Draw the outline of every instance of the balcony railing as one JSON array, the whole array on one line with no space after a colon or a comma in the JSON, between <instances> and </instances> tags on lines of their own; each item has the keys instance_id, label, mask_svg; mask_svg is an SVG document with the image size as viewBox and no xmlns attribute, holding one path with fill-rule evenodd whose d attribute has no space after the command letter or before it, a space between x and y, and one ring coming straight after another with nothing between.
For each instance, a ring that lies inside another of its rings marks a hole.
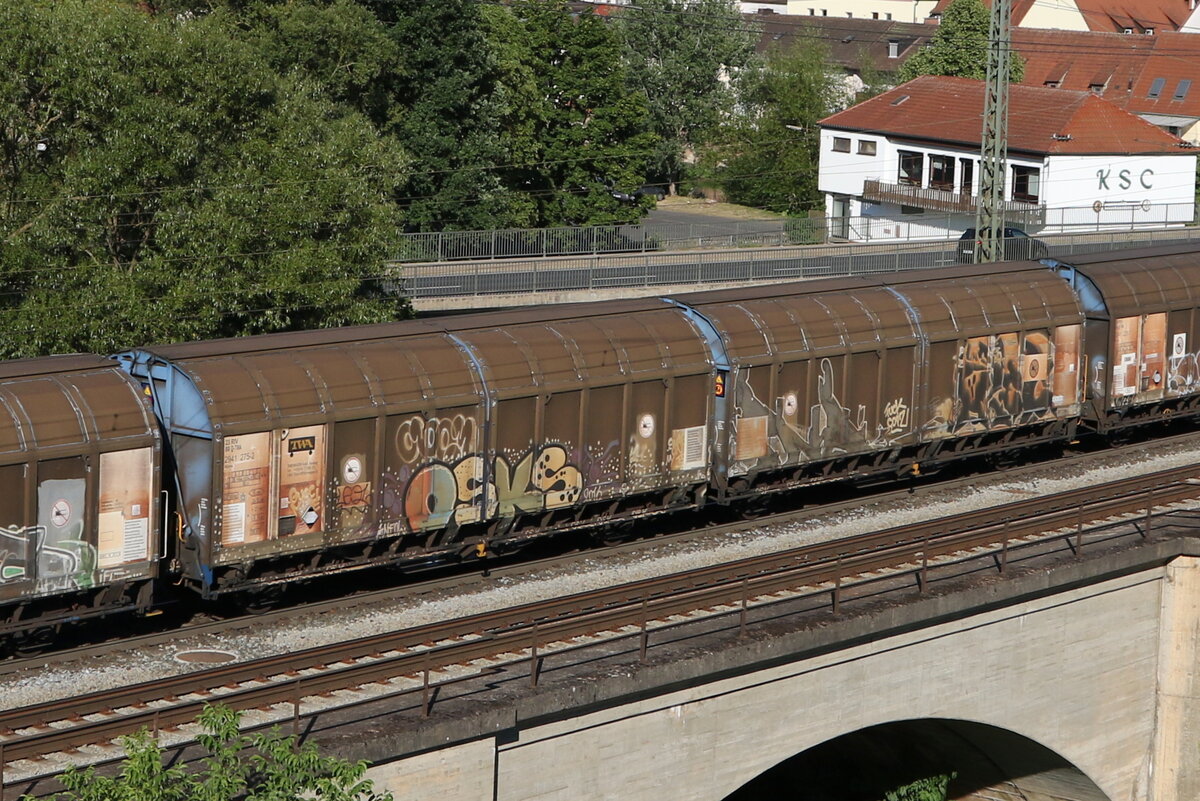
<instances>
[{"instance_id":1,"label":"balcony railing","mask_svg":"<svg viewBox=\"0 0 1200 801\"><path fill-rule=\"evenodd\" d=\"M863 198L869 201L890 203L917 207L932 210L970 214L976 211L979 201L978 196L957 193L953 191L897 184L887 183L874 179L864 180ZM1004 201L1004 211L1009 212L1020 212L1024 218L1031 223L1040 222L1044 215L1044 207L1032 202L1022 201Z\"/></svg>"}]
</instances>

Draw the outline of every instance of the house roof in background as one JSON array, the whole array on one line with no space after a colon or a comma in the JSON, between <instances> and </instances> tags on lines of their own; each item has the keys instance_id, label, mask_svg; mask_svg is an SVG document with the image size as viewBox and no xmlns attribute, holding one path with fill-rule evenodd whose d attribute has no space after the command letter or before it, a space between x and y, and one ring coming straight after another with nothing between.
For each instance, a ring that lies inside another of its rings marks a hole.
<instances>
[{"instance_id":1,"label":"house roof in background","mask_svg":"<svg viewBox=\"0 0 1200 801\"><path fill-rule=\"evenodd\" d=\"M1165 32L1153 36L1013 27L1013 47L1026 61L1023 85L1093 92L1130 112L1200 120L1200 34ZM773 45L789 47L805 35L815 37L830 48L832 62L850 71L861 71L863 53L868 57L870 66L881 72L893 72L936 33L937 25L853 18L760 14L746 16L764 28L757 46L761 53ZM898 58L888 58L890 40L899 43ZM1155 81L1161 78L1162 82L1155 91Z\"/></svg>"},{"instance_id":2,"label":"house roof in background","mask_svg":"<svg viewBox=\"0 0 1200 801\"><path fill-rule=\"evenodd\" d=\"M1012 85L1009 91L1008 150L1046 155L1151 154L1181 152L1181 140L1090 92ZM983 81L939 76L923 76L820 121L823 127L876 132L894 137L976 147L980 144L985 87Z\"/></svg>"},{"instance_id":3,"label":"house roof in background","mask_svg":"<svg viewBox=\"0 0 1200 801\"><path fill-rule=\"evenodd\" d=\"M1168 32L1149 36L1033 29L1013 29L1013 47L1027 60L1022 84L1094 92L1115 104L1134 113L1200 118L1200 34Z\"/></svg>"},{"instance_id":4,"label":"house roof in background","mask_svg":"<svg viewBox=\"0 0 1200 801\"><path fill-rule=\"evenodd\" d=\"M1177 31L1186 23L1192 12L1187 3L1180 0L1074 0L1075 7L1080 11L1090 31L1122 33L1127 27L1140 34L1145 30L1164 31ZM1022 25L1023 20L1035 4L1036 0L1012 0L1012 24L1014 28ZM942 15L953 0L938 0L930 15ZM990 7L990 0L983 0L984 4Z\"/></svg>"},{"instance_id":5,"label":"house roof in background","mask_svg":"<svg viewBox=\"0 0 1200 801\"><path fill-rule=\"evenodd\" d=\"M937 31L937 27L931 24L857 18L767 14L747 14L746 17L762 27L762 34L757 45L757 51L763 52L774 46L789 48L798 40L806 36L814 37L830 48L831 61L844 69L855 71L862 70L862 56L865 52L871 60L871 67L882 72L893 72ZM889 58L889 44L892 40L899 43L898 58Z\"/></svg>"},{"instance_id":6,"label":"house roof in background","mask_svg":"<svg viewBox=\"0 0 1200 801\"><path fill-rule=\"evenodd\" d=\"M1192 12L1187 3L1179 0L1075 0L1091 31L1114 32L1120 33L1128 27L1140 34L1143 30L1166 31L1177 31L1186 23Z\"/></svg>"}]
</instances>

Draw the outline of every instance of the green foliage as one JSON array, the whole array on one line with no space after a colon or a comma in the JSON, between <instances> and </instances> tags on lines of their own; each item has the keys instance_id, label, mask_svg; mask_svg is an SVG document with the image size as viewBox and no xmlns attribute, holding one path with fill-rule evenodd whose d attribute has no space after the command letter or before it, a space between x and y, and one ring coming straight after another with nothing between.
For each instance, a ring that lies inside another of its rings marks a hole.
<instances>
[{"instance_id":1,"label":"green foliage","mask_svg":"<svg viewBox=\"0 0 1200 801\"><path fill-rule=\"evenodd\" d=\"M197 740L208 753L194 773L181 767L168 767L163 750L144 732L122 739L126 757L118 777L99 776L92 766L82 770L69 769L62 779L66 792L55 796L56 801L258 801L391 801L390 793L377 794L370 780L365 779L366 763L353 763L320 755L312 744L297 745L294 737L283 737L276 731L248 736L239 733L240 715L222 706L207 706L196 720L204 730Z\"/></svg>"},{"instance_id":2,"label":"green foliage","mask_svg":"<svg viewBox=\"0 0 1200 801\"><path fill-rule=\"evenodd\" d=\"M940 775L917 780L887 793L882 801L946 801L948 796L947 792L949 783L957 774L946 775Z\"/></svg>"},{"instance_id":3,"label":"green foliage","mask_svg":"<svg viewBox=\"0 0 1200 801\"><path fill-rule=\"evenodd\" d=\"M655 136L649 131L645 96L627 91L625 74L620 65L620 43L609 23L589 11L571 17L556 0L535 0L514 6L512 12L523 33L524 51L513 55L525 91L539 99L530 118L529 162L513 169L512 180L527 189L537 206L539 225L594 225L627 222L637 219L643 211L638 206L613 196L618 192L631 192L643 184L642 162L635 156L652 148Z\"/></svg>"},{"instance_id":4,"label":"green foliage","mask_svg":"<svg viewBox=\"0 0 1200 801\"><path fill-rule=\"evenodd\" d=\"M513 142L507 120L517 112L499 84L503 74L489 32L485 6L475 0L373 0L376 11L389 25L389 32L399 55L398 78L391 88L390 119L384 130L405 144L414 159L415 168L407 174L397 193L409 230L476 229L539 225L524 195L505 185L503 171L494 169L519 157L527 143Z\"/></svg>"},{"instance_id":5,"label":"green foliage","mask_svg":"<svg viewBox=\"0 0 1200 801\"><path fill-rule=\"evenodd\" d=\"M508 6L464 0L9 0L0 9L0 358L80 350L109 352L140 344L390 320L408 314L407 304L381 290L381 274L401 231L604 224L637 220L651 203L630 198L645 179L644 154L657 146L644 93L631 90L615 26L551 0Z\"/></svg>"},{"instance_id":6,"label":"green foliage","mask_svg":"<svg viewBox=\"0 0 1200 801\"><path fill-rule=\"evenodd\" d=\"M929 44L909 58L902 66L898 74L901 81L907 81L922 75L944 75L984 80L986 75L989 35L989 11L981 0L955 0L944 12L940 25ZM1024 59L1015 51L1010 54L1009 81L1018 84L1024 75Z\"/></svg>"},{"instance_id":7,"label":"green foliage","mask_svg":"<svg viewBox=\"0 0 1200 801\"><path fill-rule=\"evenodd\" d=\"M774 49L761 61L745 71L740 80L742 102L739 114L731 120L725 131L724 144L710 155L718 160L714 175L733 202L790 214L801 214L822 204L817 185L819 132L817 122L832 111L839 98L838 79L828 68L828 51L816 37L803 37L787 50Z\"/></svg>"},{"instance_id":8,"label":"green foliage","mask_svg":"<svg viewBox=\"0 0 1200 801\"><path fill-rule=\"evenodd\" d=\"M285 75L296 74L319 86L330 100L351 105L378 124L386 120L390 105L388 88L399 81L396 65L401 55L386 26L369 10L354 0L293 0L287 3L261 2L250 6L236 16L237 27L245 32L242 38L260 52L275 72Z\"/></svg>"},{"instance_id":9,"label":"green foliage","mask_svg":"<svg viewBox=\"0 0 1200 801\"><path fill-rule=\"evenodd\" d=\"M684 175L685 151L706 144L735 107L737 96L728 79L735 76L751 62L758 31L742 17L737 0L643 0L622 9L617 21L624 46L629 88L647 97L652 129L659 139L648 159L649 174L656 179L677 183Z\"/></svg>"},{"instance_id":10,"label":"green foliage","mask_svg":"<svg viewBox=\"0 0 1200 801\"><path fill-rule=\"evenodd\" d=\"M361 75L328 91L315 66L280 73L233 12L221 8L205 14L151 14L120 0L11 0L0 5L0 193L0 358L76 350L108 352L135 344L388 320L406 314L406 304L380 293L366 277L378 274L398 223L391 193L407 158L394 140L381 139L368 117L341 101L369 80ZM314 11L315 3L292 3L295 13Z\"/></svg>"}]
</instances>

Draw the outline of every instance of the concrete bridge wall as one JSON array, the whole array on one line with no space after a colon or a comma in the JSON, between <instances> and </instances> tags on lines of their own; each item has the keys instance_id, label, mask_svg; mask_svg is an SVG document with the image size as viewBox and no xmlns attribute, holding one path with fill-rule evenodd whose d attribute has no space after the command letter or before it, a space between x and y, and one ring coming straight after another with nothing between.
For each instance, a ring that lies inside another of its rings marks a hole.
<instances>
[{"instance_id":1,"label":"concrete bridge wall","mask_svg":"<svg viewBox=\"0 0 1200 801\"><path fill-rule=\"evenodd\" d=\"M548 801L686 799L717 801L777 763L820 743L874 724L910 719L945 718L974 721L1013 731L1048 747L1081 769L1114 801L1165 801L1200 798L1200 723L1195 642L1200 630L1200 563L1183 556L1169 564L1013 605L992 604L987 611L745 674L646 697L625 704L432 751L374 767L370 774L400 800L437 798L446 801Z\"/></svg>"}]
</instances>

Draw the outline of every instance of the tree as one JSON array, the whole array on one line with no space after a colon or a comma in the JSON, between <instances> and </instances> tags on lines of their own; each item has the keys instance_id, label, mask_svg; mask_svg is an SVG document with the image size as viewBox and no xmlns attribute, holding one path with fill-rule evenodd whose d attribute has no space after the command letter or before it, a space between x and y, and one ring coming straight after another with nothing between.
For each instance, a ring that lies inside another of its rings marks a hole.
<instances>
[{"instance_id":1,"label":"tree","mask_svg":"<svg viewBox=\"0 0 1200 801\"><path fill-rule=\"evenodd\" d=\"M373 0L400 54L396 83L392 86L391 120L384 129L411 150L415 161L397 194L409 230L477 229L535 224L526 206L505 187L493 167L510 161L504 137L493 124L499 113L495 88L497 76L480 4L474 0Z\"/></svg>"},{"instance_id":2,"label":"tree","mask_svg":"<svg viewBox=\"0 0 1200 801\"><path fill-rule=\"evenodd\" d=\"M901 81L907 81L922 75L943 75L985 80L989 45L989 12L981 0L955 0L944 12L940 25L928 45L909 58L901 67L898 74ZM1020 83L1024 73L1024 60L1013 50L1010 54L1009 82Z\"/></svg>"},{"instance_id":3,"label":"tree","mask_svg":"<svg viewBox=\"0 0 1200 801\"><path fill-rule=\"evenodd\" d=\"M201 762L202 767L194 773L180 767L168 767L162 748L144 731L121 740L127 756L118 777L99 776L92 766L82 770L70 768L61 779L67 792L55 796L55 801L291 801L310 799L317 801L391 801L391 793L376 794L371 780L365 779L366 762L351 763L332 757L322 757L312 744L297 745L295 737L282 737L277 730L251 736L242 735L239 730L240 714L221 706L206 706L196 721L206 731L196 739L209 754Z\"/></svg>"},{"instance_id":4,"label":"tree","mask_svg":"<svg viewBox=\"0 0 1200 801\"><path fill-rule=\"evenodd\" d=\"M640 217L644 209L626 197L644 182L644 163L640 157L655 144L643 94L629 91L620 59L620 43L611 25L588 10L576 15L556 0L534 0L511 7L522 44L506 52L512 93L523 92L534 111L524 120L529 136L523 163L514 164L508 175L514 186L523 187L536 207L539 224L552 226L627 223Z\"/></svg>"},{"instance_id":5,"label":"tree","mask_svg":"<svg viewBox=\"0 0 1200 801\"><path fill-rule=\"evenodd\" d=\"M669 182L673 188L683 178L686 151L704 145L733 110L736 98L730 82L752 58L757 37L755 26L747 23L736 0L645 0L623 8L616 21L623 41L630 90L643 94L648 100L652 129L660 141L646 156L651 177Z\"/></svg>"},{"instance_id":6,"label":"tree","mask_svg":"<svg viewBox=\"0 0 1200 801\"><path fill-rule=\"evenodd\" d=\"M366 116L379 127L386 123L391 109L389 88L400 81L396 66L402 56L386 25L370 10L355 0L295 0L286 3L275 0L257 0L232 16L237 25L232 30L264 56L275 72L280 75L301 74L320 87L323 95L335 103L348 105Z\"/></svg>"},{"instance_id":7,"label":"tree","mask_svg":"<svg viewBox=\"0 0 1200 801\"><path fill-rule=\"evenodd\" d=\"M389 253L397 223L391 192L407 158L394 141L381 139L368 118L331 97L322 83L300 72L281 76L246 38L234 12L222 8L203 14L152 14L121 0L13 0L0 6L0 193L0 358L77 350L111 352L134 344L387 320L406 314L406 304L381 292L373 282Z\"/></svg>"},{"instance_id":8,"label":"tree","mask_svg":"<svg viewBox=\"0 0 1200 801\"><path fill-rule=\"evenodd\" d=\"M828 69L828 49L813 36L800 37L789 50L772 49L763 60L747 70L739 82L742 100L739 114L727 126L722 146L714 149L711 155L721 165L714 173L731 201L794 215L822 205L817 185L819 131L817 122L832 111L841 93L838 77Z\"/></svg>"}]
</instances>

